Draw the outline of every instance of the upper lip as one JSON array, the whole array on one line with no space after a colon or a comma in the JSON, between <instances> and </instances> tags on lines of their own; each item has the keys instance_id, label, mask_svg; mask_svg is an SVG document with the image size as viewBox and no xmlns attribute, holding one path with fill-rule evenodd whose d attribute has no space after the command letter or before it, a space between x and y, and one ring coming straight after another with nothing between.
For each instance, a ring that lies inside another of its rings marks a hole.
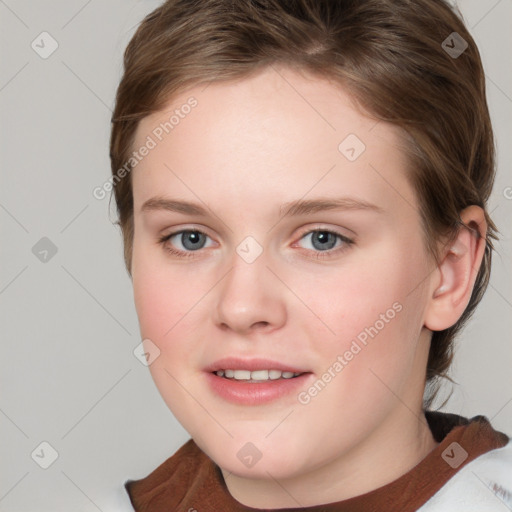
<instances>
[{"instance_id":1,"label":"upper lip","mask_svg":"<svg viewBox=\"0 0 512 512\"><path fill-rule=\"evenodd\" d=\"M214 372L220 370L230 369L237 370L248 370L252 371L261 370L269 370L273 369L285 372L301 373L310 372L308 370L286 364L273 360L261 358L250 358L246 359L230 357L220 359L205 367L204 370L208 372Z\"/></svg>"}]
</instances>

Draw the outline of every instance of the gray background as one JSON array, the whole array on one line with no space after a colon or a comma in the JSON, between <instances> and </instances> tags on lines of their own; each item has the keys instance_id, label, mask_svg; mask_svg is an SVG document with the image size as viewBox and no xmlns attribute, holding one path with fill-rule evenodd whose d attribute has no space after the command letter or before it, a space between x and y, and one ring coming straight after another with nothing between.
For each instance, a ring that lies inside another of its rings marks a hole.
<instances>
[{"instance_id":1,"label":"gray background","mask_svg":"<svg viewBox=\"0 0 512 512\"><path fill-rule=\"evenodd\" d=\"M42 1L0 0L1 67L0 72L0 208L1 234L0 295L2 344L0 396L0 512L101 510L103 494L127 478L143 478L189 438L166 407L150 377L149 370L132 354L140 340L130 281L123 265L121 238L115 225L114 201L94 199L91 191L109 178L108 143L114 96L121 71L122 54L137 25L161 1L81 0L52 0ZM458 3L482 53L487 77L489 103L498 143L498 177L489 207L503 235L495 257L491 284L483 301L461 339L452 373L458 384L444 409L467 416L486 415L495 427L512 435L511 338L512 299L511 252L512 182L510 141L512 112L511 32L512 0L462 0ZM30 45L45 30L60 46L45 60ZM45 236L57 247L57 254L35 257ZM46 470L38 465L50 461L51 450L39 444L46 440L59 456Z\"/></svg>"}]
</instances>

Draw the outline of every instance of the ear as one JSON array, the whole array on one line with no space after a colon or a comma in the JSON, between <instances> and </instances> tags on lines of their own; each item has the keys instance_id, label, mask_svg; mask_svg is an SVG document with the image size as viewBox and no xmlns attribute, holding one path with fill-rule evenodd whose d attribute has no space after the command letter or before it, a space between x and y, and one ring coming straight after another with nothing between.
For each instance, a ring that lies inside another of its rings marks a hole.
<instances>
[{"instance_id":1,"label":"ear","mask_svg":"<svg viewBox=\"0 0 512 512\"><path fill-rule=\"evenodd\" d=\"M462 211L460 216L463 224L459 229L456 239L443 251L437 270L433 275L430 297L425 313L424 326L433 331L440 331L448 328L455 324L461 316L469 303L477 275L485 252L486 242L487 224L483 209L473 204Z\"/></svg>"}]
</instances>

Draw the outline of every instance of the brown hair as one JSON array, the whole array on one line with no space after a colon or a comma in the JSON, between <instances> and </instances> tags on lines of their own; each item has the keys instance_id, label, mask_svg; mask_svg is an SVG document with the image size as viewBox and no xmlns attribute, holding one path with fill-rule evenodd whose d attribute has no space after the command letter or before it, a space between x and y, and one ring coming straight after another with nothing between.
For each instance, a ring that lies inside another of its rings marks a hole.
<instances>
[{"instance_id":1,"label":"brown hair","mask_svg":"<svg viewBox=\"0 0 512 512\"><path fill-rule=\"evenodd\" d=\"M486 210L495 175L495 147L485 91L485 77L478 48L461 19L444 0L168 0L144 19L126 48L124 55L124 72L117 91L110 143L110 154L118 216L124 240L125 265L130 275L133 234L133 199L130 173L120 180L118 172L130 159L136 128L142 118L163 108L173 95L188 87L208 82L244 78L276 62L336 81L351 94L369 115L402 128L410 163L410 179L418 198L427 248L437 261L438 243L444 235L454 235L460 227L460 212L469 205L478 205L484 209L488 225L485 253L468 306L456 324L445 330L433 333L427 368L427 383L437 391L435 384L448 371L453 355L453 341L480 301L489 282L493 244L497 230ZM464 40L468 47L458 56L450 48L463 49Z\"/></svg>"}]
</instances>

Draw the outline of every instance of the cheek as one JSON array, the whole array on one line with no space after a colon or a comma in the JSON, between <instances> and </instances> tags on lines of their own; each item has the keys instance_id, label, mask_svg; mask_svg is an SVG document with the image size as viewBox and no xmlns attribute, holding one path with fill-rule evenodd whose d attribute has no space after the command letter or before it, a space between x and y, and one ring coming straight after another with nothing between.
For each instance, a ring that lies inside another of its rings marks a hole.
<instances>
[{"instance_id":1,"label":"cheek","mask_svg":"<svg viewBox=\"0 0 512 512\"><path fill-rule=\"evenodd\" d=\"M383 327L380 318L384 314L384 320L393 319L399 306L392 307L396 303L403 304L412 288L411 284L414 273L397 262L394 268L388 268L384 273L380 264L360 262L340 269L332 269L323 275L315 274L306 282L297 281L294 287L303 298L311 313L317 318L311 324L317 330L320 326L331 334L324 339L342 341L357 335L361 331L377 322L380 331ZM312 319L307 315L307 321Z\"/></svg>"},{"instance_id":2,"label":"cheek","mask_svg":"<svg viewBox=\"0 0 512 512\"><path fill-rule=\"evenodd\" d=\"M188 314L191 309L200 296L193 285L188 286L182 272L176 271L171 272L169 268L147 257L140 257L136 250L134 250L134 262L132 275L135 306L140 326L141 336L149 339L156 344L164 356L173 351L179 350L185 343L175 343L178 338L182 340L186 339L183 333L189 328L193 314Z\"/></svg>"},{"instance_id":3,"label":"cheek","mask_svg":"<svg viewBox=\"0 0 512 512\"><path fill-rule=\"evenodd\" d=\"M134 299L142 336L154 340L152 341L160 340L173 324L172 312L176 310L173 300L172 291L167 288L162 280L159 271L151 270L143 264L137 266L137 271L133 273L133 279Z\"/></svg>"},{"instance_id":4,"label":"cheek","mask_svg":"<svg viewBox=\"0 0 512 512\"><path fill-rule=\"evenodd\" d=\"M149 366L149 371L162 398L174 415L187 430L197 435L195 422L190 423L190 417L202 417L202 412L184 389L193 389L193 374L191 370L195 365L193 358L201 351L192 333L198 322L194 306L203 294L192 286L185 285L183 274L160 268L147 260L143 261L139 259L133 273L133 282L135 305L138 317L142 339L148 339L158 347L159 354Z\"/></svg>"},{"instance_id":5,"label":"cheek","mask_svg":"<svg viewBox=\"0 0 512 512\"><path fill-rule=\"evenodd\" d=\"M404 246L401 251L391 245L387 247L380 246L375 259L371 258L359 259L357 263L337 272L326 273L324 278L316 276L315 283L310 283L310 290L317 290L313 293L302 290L311 301L307 304L317 316L312 323L305 320L304 328L309 334L308 338L315 341L314 351L321 354L322 362L328 369L340 356L348 363L342 372L351 374L351 379L368 378L375 380L375 376L368 376L368 367L389 375L403 374L410 365L415 355L416 345L422 326L422 318L425 302L421 286L417 286L428 273L421 250L415 256ZM357 376L358 368L364 368L365 376Z\"/></svg>"}]
</instances>

